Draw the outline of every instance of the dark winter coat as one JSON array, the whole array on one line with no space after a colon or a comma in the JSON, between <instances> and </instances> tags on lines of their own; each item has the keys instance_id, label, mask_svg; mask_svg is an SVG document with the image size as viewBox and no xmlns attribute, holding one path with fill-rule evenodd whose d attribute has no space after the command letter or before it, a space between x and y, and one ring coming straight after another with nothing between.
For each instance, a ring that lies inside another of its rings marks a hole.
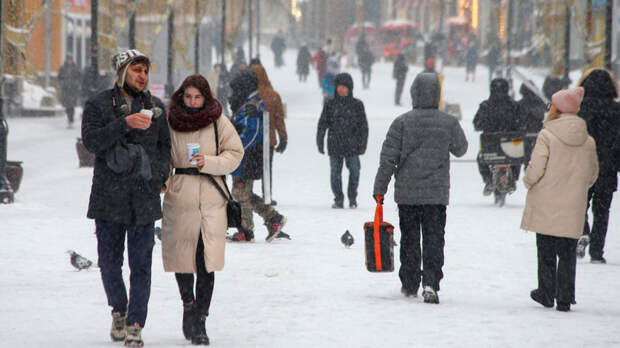
<instances>
[{"instance_id":1,"label":"dark winter coat","mask_svg":"<svg viewBox=\"0 0 620 348\"><path fill-rule=\"evenodd\" d=\"M466 63L466 67L469 69L475 69L477 65L478 61L478 49L476 45L472 44L468 48L466 52L466 58L465 56Z\"/></svg>"},{"instance_id":2,"label":"dark winter coat","mask_svg":"<svg viewBox=\"0 0 620 348\"><path fill-rule=\"evenodd\" d=\"M258 79L253 71L249 70L240 72L231 80L230 85L232 91L232 95L229 100L233 114L232 121L241 139L245 152L242 162L232 175L248 179L257 180L262 178L263 168L263 148L262 144L263 134L263 112L266 108L258 93Z\"/></svg>"},{"instance_id":3,"label":"dark winter coat","mask_svg":"<svg viewBox=\"0 0 620 348\"><path fill-rule=\"evenodd\" d=\"M327 147L329 156L341 156L345 157L361 155L365 153L368 139L368 125L363 102L353 97L353 81L351 76L347 73L341 73L336 76L335 81L335 86L342 85L349 87L349 95L342 97L336 95L325 103L319 120L317 134L317 145L320 151L323 151L325 134L328 130Z\"/></svg>"},{"instance_id":4,"label":"dark winter coat","mask_svg":"<svg viewBox=\"0 0 620 348\"><path fill-rule=\"evenodd\" d=\"M271 44L271 48L274 53L274 54L278 55L282 54L286 47L285 39L282 34L277 34L272 40Z\"/></svg>"},{"instance_id":5,"label":"dark winter coat","mask_svg":"<svg viewBox=\"0 0 620 348\"><path fill-rule=\"evenodd\" d=\"M521 120L520 123L523 130L528 133L538 133L542 128L546 110L546 106L544 102L523 83L520 88L520 92L523 98L518 102L518 114Z\"/></svg>"},{"instance_id":6,"label":"dark winter coat","mask_svg":"<svg viewBox=\"0 0 620 348\"><path fill-rule=\"evenodd\" d=\"M499 61L500 52L498 47L496 45L492 45L488 52L486 60L489 68L493 69L498 65Z\"/></svg>"},{"instance_id":7,"label":"dark winter coat","mask_svg":"<svg viewBox=\"0 0 620 348\"><path fill-rule=\"evenodd\" d=\"M374 195L385 195L392 176L395 175L395 200L397 204L414 205L434 204L449 205L450 171L450 152L459 158L466 153L468 145L464 132L456 118L438 110L440 95L440 85L436 74L428 73L421 73L416 78L411 88L411 94L413 102L413 109L395 119L389 129L381 151L379 168L374 183Z\"/></svg>"},{"instance_id":8,"label":"dark winter coat","mask_svg":"<svg viewBox=\"0 0 620 348\"><path fill-rule=\"evenodd\" d=\"M77 104L78 98L80 94L81 80L81 72L75 63L69 63L67 62L63 64L58 73L58 80L60 87L60 96L61 94L60 102L65 107L75 107Z\"/></svg>"},{"instance_id":9,"label":"dark winter coat","mask_svg":"<svg viewBox=\"0 0 620 348\"><path fill-rule=\"evenodd\" d=\"M563 78L557 77L547 76L544 81L542 89L543 93L548 100L551 100L552 95L557 92L568 87L570 83L570 81Z\"/></svg>"},{"instance_id":10,"label":"dark winter coat","mask_svg":"<svg viewBox=\"0 0 620 348\"><path fill-rule=\"evenodd\" d=\"M393 64L393 78L398 80L405 79L408 71L408 66L405 61L404 57L401 53Z\"/></svg>"},{"instance_id":11,"label":"dark winter coat","mask_svg":"<svg viewBox=\"0 0 620 348\"><path fill-rule=\"evenodd\" d=\"M297 57L297 73L300 74L305 75L309 74L309 65L311 61L312 57L307 47L308 46L302 46L299 50Z\"/></svg>"},{"instance_id":12,"label":"dark winter coat","mask_svg":"<svg viewBox=\"0 0 620 348\"><path fill-rule=\"evenodd\" d=\"M360 53L358 57L358 63L362 71L368 71L372 68L371 67L374 62L374 57L373 55L369 49L366 49Z\"/></svg>"},{"instance_id":13,"label":"dark winter coat","mask_svg":"<svg viewBox=\"0 0 620 348\"><path fill-rule=\"evenodd\" d=\"M620 104L613 99L618 98L616 81L606 71L599 68L586 72L579 85L585 88L585 94L578 115L586 121L588 132L595 140L599 164L599 176L594 186L594 190L617 191L617 175L620 168L620 146L618 142L618 131L620 127Z\"/></svg>"},{"instance_id":14,"label":"dark winter coat","mask_svg":"<svg viewBox=\"0 0 620 348\"><path fill-rule=\"evenodd\" d=\"M489 98L481 103L473 121L475 130L485 132L504 132L519 131L521 126L519 121L518 112L518 104L508 95L509 86L507 81L502 78L496 78L491 83L491 90Z\"/></svg>"},{"instance_id":15,"label":"dark winter coat","mask_svg":"<svg viewBox=\"0 0 620 348\"><path fill-rule=\"evenodd\" d=\"M82 139L86 148L95 155L94 171L87 217L126 224L144 225L162 218L160 192L169 174L170 154L170 135L166 118L162 116L153 118L151 126L146 130L130 128L119 108L125 103L118 87L100 93L86 102L82 118ZM150 160L152 179L146 183L134 173L116 174L106 163L106 154L120 143L141 145ZM134 99L129 114L137 113L142 109L151 109L156 106L164 110L164 106L159 99L143 93Z\"/></svg>"}]
</instances>

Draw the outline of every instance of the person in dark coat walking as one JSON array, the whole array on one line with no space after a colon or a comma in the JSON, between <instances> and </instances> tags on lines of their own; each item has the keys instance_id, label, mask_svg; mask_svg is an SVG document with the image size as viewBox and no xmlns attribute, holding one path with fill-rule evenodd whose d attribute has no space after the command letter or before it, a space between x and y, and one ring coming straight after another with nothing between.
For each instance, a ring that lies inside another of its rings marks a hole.
<instances>
[{"instance_id":1,"label":"person in dark coat walking","mask_svg":"<svg viewBox=\"0 0 620 348\"><path fill-rule=\"evenodd\" d=\"M525 151L524 168L527 168L536 138L536 134L542 129L546 108L545 103L532 91L523 83L520 88L520 94L522 95L522 99L517 102L518 108L518 113L520 120L522 130L526 132L526 142ZM534 82L528 81L532 84Z\"/></svg>"},{"instance_id":2,"label":"person in dark coat walking","mask_svg":"<svg viewBox=\"0 0 620 348\"><path fill-rule=\"evenodd\" d=\"M394 196L398 205L401 234L400 249L401 266L399 273L402 286L401 291L406 296L415 296L422 281L424 301L428 303L439 303L438 294L440 281L443 277L442 269L444 262L444 239L446 219L446 207L449 202L450 180L450 154L460 157L466 153L468 144L463 131L457 119L450 115L438 110L440 95L440 88L438 76L432 73L419 73L411 87L411 95L414 109L398 117L391 124L381 151L379 168L375 177L373 195L375 200L382 201L392 176L395 175ZM420 245L420 232L422 236L422 249ZM424 270L419 270L422 263Z\"/></svg>"},{"instance_id":3,"label":"person in dark coat walking","mask_svg":"<svg viewBox=\"0 0 620 348\"><path fill-rule=\"evenodd\" d=\"M395 105L399 106L401 105L400 101L403 90L404 84L408 70L408 66L406 62L403 54L399 54L393 65L393 78L396 79L395 101Z\"/></svg>"},{"instance_id":4,"label":"person in dark coat walking","mask_svg":"<svg viewBox=\"0 0 620 348\"><path fill-rule=\"evenodd\" d=\"M569 87L571 81L563 76L564 70L564 66L560 64L556 64L550 73L545 79L543 83L542 91L545 96L548 100L551 100L552 95L561 90Z\"/></svg>"},{"instance_id":5,"label":"person in dark coat walking","mask_svg":"<svg viewBox=\"0 0 620 348\"><path fill-rule=\"evenodd\" d=\"M72 57L68 56L58 73L58 79L60 87L61 103L65 108L68 121L68 127L73 127L75 107L77 104L80 93L81 73L78 67L73 61Z\"/></svg>"},{"instance_id":6,"label":"person in dark coat walking","mask_svg":"<svg viewBox=\"0 0 620 348\"><path fill-rule=\"evenodd\" d=\"M478 48L475 42L473 40L469 42L469 46L465 54L466 68L466 72L465 81L469 81L471 75L471 82L475 81L476 73L476 68L478 61Z\"/></svg>"},{"instance_id":7,"label":"person in dark coat walking","mask_svg":"<svg viewBox=\"0 0 620 348\"><path fill-rule=\"evenodd\" d=\"M360 67L362 74L362 80L363 88L365 89L369 88L372 72L372 65L374 62L374 57L367 44L358 57L358 63Z\"/></svg>"},{"instance_id":8,"label":"person in dark coat walking","mask_svg":"<svg viewBox=\"0 0 620 348\"><path fill-rule=\"evenodd\" d=\"M327 73L327 64L329 56L331 53L331 39L328 39L325 48L319 48L315 54L312 59L312 63L317 71L317 75L319 88L322 88L324 78Z\"/></svg>"},{"instance_id":9,"label":"person in dark coat walking","mask_svg":"<svg viewBox=\"0 0 620 348\"><path fill-rule=\"evenodd\" d=\"M284 51L286 48L286 44L284 36L281 29L278 29L277 33L272 40L271 44L271 48L274 54L274 64L276 68L278 68L284 65L283 56Z\"/></svg>"},{"instance_id":10,"label":"person in dark coat walking","mask_svg":"<svg viewBox=\"0 0 620 348\"><path fill-rule=\"evenodd\" d=\"M497 43L492 43L487 54L487 58L486 59L489 70L489 84L491 83L494 77L494 74L497 67L499 63L500 55L501 54L499 46Z\"/></svg>"},{"instance_id":11,"label":"person in dark coat walking","mask_svg":"<svg viewBox=\"0 0 620 348\"><path fill-rule=\"evenodd\" d=\"M483 133L506 132L516 132L521 130L521 125L519 120L518 105L509 95L509 84L507 80L503 78L496 78L491 82L490 89L490 97L481 103L473 121L474 129ZM490 195L494 190L492 179L492 174L488 166L482 162L482 158L479 154L477 159L479 170L485 184L483 195ZM518 180L520 171L520 165L512 165L511 167L516 180Z\"/></svg>"},{"instance_id":12,"label":"person in dark coat walking","mask_svg":"<svg viewBox=\"0 0 620 348\"><path fill-rule=\"evenodd\" d=\"M363 102L353 97L353 79L349 73L340 73L334 79L336 90L335 96L325 102L318 124L317 135L317 144L319 153L324 154L324 143L325 133L328 132L327 145L331 171L330 170L331 188L335 198L332 208L344 208L344 195L342 189L342 167L344 162L349 171L349 177L347 194L350 208L357 208L356 200L360 174L360 163L359 156L364 154L366 150L368 137L368 125Z\"/></svg>"},{"instance_id":13,"label":"person in dark coat walking","mask_svg":"<svg viewBox=\"0 0 620 348\"><path fill-rule=\"evenodd\" d=\"M169 173L171 143L168 125L162 114L164 107L160 100L152 96L148 90L150 59L137 50L131 49L113 56L113 61L117 74L117 81L114 88L103 91L86 102L82 120L82 137L85 147L95 155L94 173L87 216L95 220L99 268L108 302L112 309L113 323L110 337L115 341L124 340L126 345L142 345L141 330L145 324L150 293L152 253L154 241L154 221L162 218L160 193ZM130 273L130 291L128 299L121 271L126 237ZM149 109L152 116L147 115Z\"/></svg>"},{"instance_id":14,"label":"person in dark coat walking","mask_svg":"<svg viewBox=\"0 0 620 348\"><path fill-rule=\"evenodd\" d=\"M595 184L588 190L588 209L592 205L593 220L591 230L588 222L587 211L585 221L583 235L578 242L577 256L582 258L589 243L589 253L592 263L607 263L603 255L609 217L609 211L614 193L617 189L618 181L617 177L620 166L620 145L617 138L620 127L620 104L614 100L618 98L618 85L612 73L604 69L596 68L586 72L579 83L585 90L585 95L578 115L586 121L588 132L595 140L599 164L599 174Z\"/></svg>"},{"instance_id":15,"label":"person in dark coat walking","mask_svg":"<svg viewBox=\"0 0 620 348\"><path fill-rule=\"evenodd\" d=\"M296 64L297 62L297 72L300 82L305 82L309 73L309 67L312 57L310 53L306 44L302 44L302 45L298 52L297 59Z\"/></svg>"},{"instance_id":16,"label":"person in dark coat walking","mask_svg":"<svg viewBox=\"0 0 620 348\"><path fill-rule=\"evenodd\" d=\"M254 181L262 179L263 173L263 114L266 110L265 104L260 98L258 90L258 79L255 73L249 69L238 73L230 82L232 94L229 100L233 114L232 121L241 139L245 151L243 159L238 168L232 173L233 179L232 195L241 204L242 217L241 228L228 239L237 242L254 240L254 234L253 211L261 216L268 231L266 241L271 242L280 236L282 228L287 220L271 205L265 203L264 199L253 192Z\"/></svg>"}]
</instances>

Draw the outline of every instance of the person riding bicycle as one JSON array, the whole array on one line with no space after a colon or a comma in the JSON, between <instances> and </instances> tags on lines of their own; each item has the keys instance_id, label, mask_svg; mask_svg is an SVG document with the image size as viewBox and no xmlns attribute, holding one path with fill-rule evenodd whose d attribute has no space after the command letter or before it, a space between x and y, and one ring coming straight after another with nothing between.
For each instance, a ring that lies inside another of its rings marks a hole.
<instances>
[{"instance_id":1,"label":"person riding bicycle","mask_svg":"<svg viewBox=\"0 0 620 348\"><path fill-rule=\"evenodd\" d=\"M507 80L503 78L494 78L490 85L490 94L489 98L481 103L473 121L475 131L482 131L484 136L485 133L506 132L512 132L521 131L521 127L518 116L518 105L509 94L509 84ZM494 190L491 171L488 165L482 161L481 155L479 152L477 159L479 171L485 184L483 192L485 196L490 195ZM515 184L519 177L520 169L520 165L513 165L511 166L515 179L512 190L516 189Z\"/></svg>"}]
</instances>

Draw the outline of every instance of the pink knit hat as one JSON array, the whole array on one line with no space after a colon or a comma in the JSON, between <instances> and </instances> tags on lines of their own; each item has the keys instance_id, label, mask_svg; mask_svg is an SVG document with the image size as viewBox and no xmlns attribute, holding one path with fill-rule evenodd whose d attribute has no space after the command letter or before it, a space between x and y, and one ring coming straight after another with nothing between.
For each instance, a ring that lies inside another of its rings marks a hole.
<instances>
[{"instance_id":1,"label":"pink knit hat","mask_svg":"<svg viewBox=\"0 0 620 348\"><path fill-rule=\"evenodd\" d=\"M583 87L577 87L559 91L552 95L552 104L562 113L567 113L574 114L578 112L580 108L580 105L583 99L585 91Z\"/></svg>"}]
</instances>

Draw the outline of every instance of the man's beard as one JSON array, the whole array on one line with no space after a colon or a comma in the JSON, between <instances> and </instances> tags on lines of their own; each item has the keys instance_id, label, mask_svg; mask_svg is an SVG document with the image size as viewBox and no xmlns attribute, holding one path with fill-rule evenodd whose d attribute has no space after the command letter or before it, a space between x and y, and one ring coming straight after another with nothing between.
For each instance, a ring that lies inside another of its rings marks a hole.
<instances>
[{"instance_id":1,"label":"man's beard","mask_svg":"<svg viewBox=\"0 0 620 348\"><path fill-rule=\"evenodd\" d=\"M122 88L123 88L123 90L133 98L135 98L141 95L142 91L139 91L133 87L127 84L127 82L125 81Z\"/></svg>"}]
</instances>

